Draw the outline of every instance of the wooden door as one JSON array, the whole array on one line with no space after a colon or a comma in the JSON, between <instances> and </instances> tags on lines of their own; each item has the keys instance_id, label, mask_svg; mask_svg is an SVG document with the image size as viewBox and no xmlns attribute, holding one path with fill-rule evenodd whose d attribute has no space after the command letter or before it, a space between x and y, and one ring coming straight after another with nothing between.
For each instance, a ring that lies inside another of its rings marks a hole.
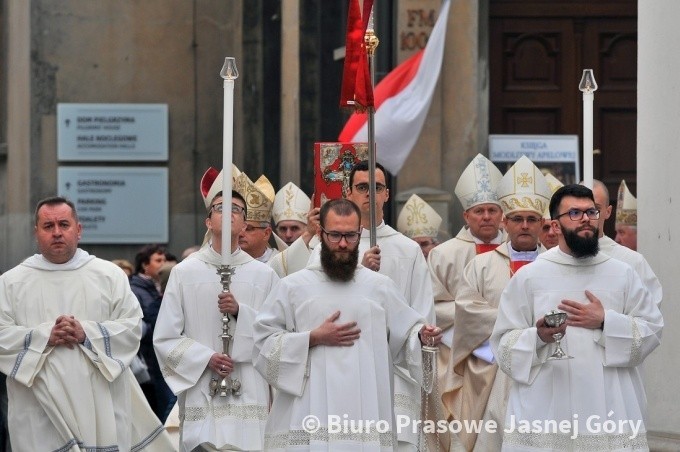
<instances>
[{"instance_id":1,"label":"wooden door","mask_svg":"<svg viewBox=\"0 0 680 452\"><path fill-rule=\"evenodd\" d=\"M625 179L632 192L636 194L636 112L637 52L637 4L635 0L580 1L545 0L541 1L512 0L490 0L489 64L490 74L490 134L577 134L582 147L583 112L582 97L578 85L584 68L593 68L598 86L594 102L594 177L607 183L613 206L616 199L616 191L621 179ZM608 233L614 228L607 224Z\"/></svg>"}]
</instances>

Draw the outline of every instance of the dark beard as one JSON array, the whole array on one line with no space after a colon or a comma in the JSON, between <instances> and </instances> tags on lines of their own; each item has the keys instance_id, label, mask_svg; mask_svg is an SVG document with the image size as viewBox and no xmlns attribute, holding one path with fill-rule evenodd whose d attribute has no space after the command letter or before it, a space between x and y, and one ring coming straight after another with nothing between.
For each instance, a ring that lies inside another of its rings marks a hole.
<instances>
[{"instance_id":1,"label":"dark beard","mask_svg":"<svg viewBox=\"0 0 680 452\"><path fill-rule=\"evenodd\" d=\"M577 258L592 257L596 255L599 251L599 245L598 232L597 228L592 228L588 226L570 230L565 229L567 228L562 228L562 233L564 237L566 244L571 251L572 255ZM577 234L579 230L590 229L593 233L593 237L582 237Z\"/></svg>"},{"instance_id":2,"label":"dark beard","mask_svg":"<svg viewBox=\"0 0 680 452\"><path fill-rule=\"evenodd\" d=\"M358 263L358 245L348 254L343 254L332 252L323 240L321 246L321 263L324 271L332 281L347 282L353 279Z\"/></svg>"}]
</instances>

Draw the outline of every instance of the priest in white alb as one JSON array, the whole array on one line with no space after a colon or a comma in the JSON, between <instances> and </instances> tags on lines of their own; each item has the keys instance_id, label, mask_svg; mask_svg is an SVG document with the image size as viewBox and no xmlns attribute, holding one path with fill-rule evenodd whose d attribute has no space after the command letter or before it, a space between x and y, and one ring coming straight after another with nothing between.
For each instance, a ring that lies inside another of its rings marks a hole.
<instances>
[{"instance_id":1,"label":"priest in white alb","mask_svg":"<svg viewBox=\"0 0 680 452\"><path fill-rule=\"evenodd\" d=\"M38 202L35 217L35 231L39 252L0 277L0 371L6 374L9 404L8 424L12 448L15 452L105 450L118 451L143 450L165 452L172 447L166 432L148 404L129 366L137 352L141 335L142 310L130 287L126 276L118 266L89 254L78 247L82 229L73 202L61 197L51 197Z\"/></svg>"},{"instance_id":2,"label":"priest in white alb","mask_svg":"<svg viewBox=\"0 0 680 452\"><path fill-rule=\"evenodd\" d=\"M306 268L282 279L269 297L257 318L255 329L255 366L277 391L266 428L265 450L274 451L301 450L374 451L396 451L397 443L392 392L393 364L400 364L419 385L422 377L421 356L421 341L437 343L440 337L438 328L425 324L424 319L407 305L400 291L390 279L358 264L358 243L361 235L360 212L356 205L348 200L338 199L326 203L321 209L321 252L318 260L313 259ZM412 429L417 433L419 426L409 422L404 428ZM341 424L350 421L359 427L351 429Z\"/></svg>"},{"instance_id":3,"label":"priest in white alb","mask_svg":"<svg viewBox=\"0 0 680 452\"><path fill-rule=\"evenodd\" d=\"M208 241L202 248L173 268L164 296L154 332L154 345L165 380L178 398L182 451L207 450L263 450L264 425L269 411L270 387L252 366L253 337L252 327L256 314L278 278L272 269L253 258L238 248L238 235L245 226L246 205L242 195L234 191L229 198L222 195L222 174L211 168L204 175L201 182L201 191L207 211ZM222 220L231 222L231 238L231 245L233 274L229 292L224 293L217 270L221 263ZM241 395L230 391L225 395L211 394L211 380L219 381L224 378L237 379L241 384ZM230 326L233 342L230 354L223 353L222 332L222 317L227 312L236 319Z\"/></svg>"},{"instance_id":4,"label":"priest in white alb","mask_svg":"<svg viewBox=\"0 0 680 452\"><path fill-rule=\"evenodd\" d=\"M501 296L498 316L490 342L500 369L513 379L506 415L503 451L560 450L645 451L649 448L646 435L646 398L638 367L660 343L663 319L657 305L637 274L630 266L599 251L597 221L600 217L591 189L578 185L568 185L557 190L550 202L552 222L559 235L559 245L544 253L514 276ZM553 327L546 324L545 315L553 309L568 313L566 323ZM572 359L546 360L555 350L555 339L562 333L561 347Z\"/></svg>"}]
</instances>

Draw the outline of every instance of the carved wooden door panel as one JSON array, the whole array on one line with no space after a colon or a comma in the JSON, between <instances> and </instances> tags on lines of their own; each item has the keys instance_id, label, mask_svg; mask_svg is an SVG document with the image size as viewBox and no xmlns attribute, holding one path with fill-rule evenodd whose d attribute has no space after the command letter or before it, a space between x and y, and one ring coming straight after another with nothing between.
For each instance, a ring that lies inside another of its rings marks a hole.
<instances>
[{"instance_id":1,"label":"carved wooden door panel","mask_svg":"<svg viewBox=\"0 0 680 452\"><path fill-rule=\"evenodd\" d=\"M490 80L490 134L577 134L582 147L583 112L581 95L578 85L584 68L592 68L599 86L594 103L594 147L597 151L594 160L594 177L603 180L609 188L611 201L615 204L617 187L624 178L635 195L636 191L636 144L637 3L633 1L592 1L588 2L499 0L490 0L489 60Z\"/></svg>"}]
</instances>

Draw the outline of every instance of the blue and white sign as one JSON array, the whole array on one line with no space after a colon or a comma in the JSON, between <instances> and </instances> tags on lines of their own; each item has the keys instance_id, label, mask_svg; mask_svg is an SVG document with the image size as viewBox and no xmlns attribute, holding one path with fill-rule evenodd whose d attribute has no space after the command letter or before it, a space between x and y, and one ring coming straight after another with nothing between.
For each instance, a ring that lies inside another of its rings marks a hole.
<instances>
[{"instance_id":1,"label":"blue and white sign","mask_svg":"<svg viewBox=\"0 0 680 452\"><path fill-rule=\"evenodd\" d=\"M57 107L57 152L59 161L168 161L168 104L74 104L60 103Z\"/></svg>"},{"instance_id":2,"label":"blue and white sign","mask_svg":"<svg viewBox=\"0 0 680 452\"><path fill-rule=\"evenodd\" d=\"M580 179L578 135L489 135L489 157L499 168L503 173L522 156L526 156L539 168L545 172L549 172L566 184L578 183Z\"/></svg>"},{"instance_id":3,"label":"blue and white sign","mask_svg":"<svg viewBox=\"0 0 680 452\"><path fill-rule=\"evenodd\" d=\"M167 243L169 235L168 169L153 167L144 168L118 167L107 168L99 167L58 167L58 191L60 196L66 197L74 202L83 228L81 243L88 244L134 244Z\"/></svg>"}]
</instances>

